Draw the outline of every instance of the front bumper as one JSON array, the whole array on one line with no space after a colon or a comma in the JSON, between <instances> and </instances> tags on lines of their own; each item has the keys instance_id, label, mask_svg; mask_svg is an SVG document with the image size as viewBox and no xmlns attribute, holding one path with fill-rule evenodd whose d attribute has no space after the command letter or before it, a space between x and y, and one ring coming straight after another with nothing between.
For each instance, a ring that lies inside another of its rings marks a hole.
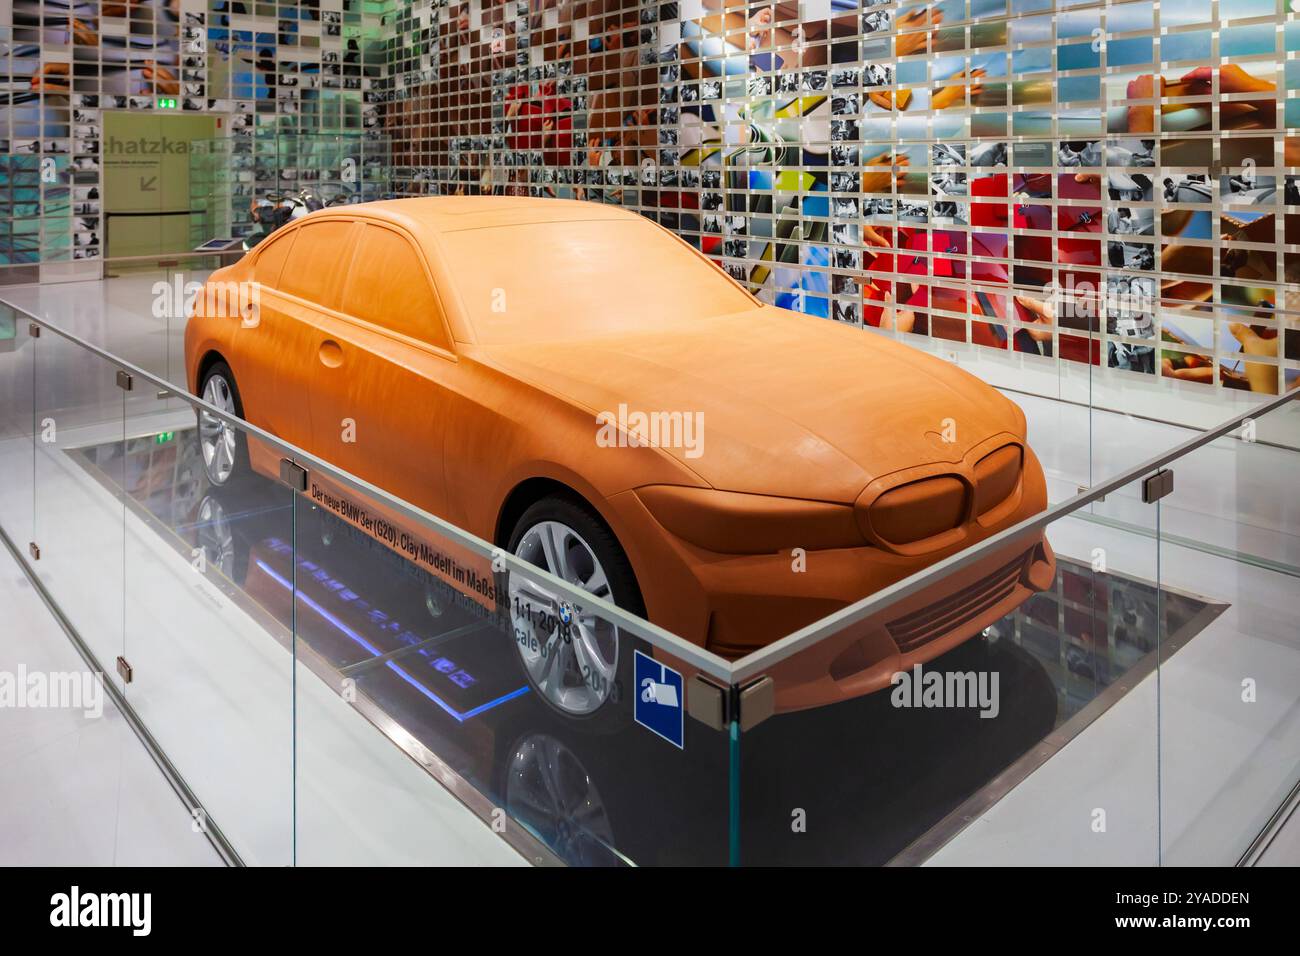
<instances>
[{"instance_id":1,"label":"front bumper","mask_svg":"<svg viewBox=\"0 0 1300 956\"><path fill-rule=\"evenodd\" d=\"M683 541L659 525L633 492L611 497L615 530L631 557L651 621L726 658L737 660L864 598L1041 511L1046 505L1046 489L1041 467L1027 448L1025 469L1015 506L987 527L973 528L967 540L928 554L901 554L870 546L831 550L744 555L711 554ZM941 578L919 593L894 603L878 616L831 634L775 666L769 674L776 682L778 710L792 710L820 706L887 688L894 673L939 656L1010 613L1034 593L1052 586L1056 558L1041 531L1001 546L967 569Z\"/></svg>"},{"instance_id":2,"label":"front bumper","mask_svg":"<svg viewBox=\"0 0 1300 956\"><path fill-rule=\"evenodd\" d=\"M971 567L943 577L916 594L896 602L871 617L838 630L780 662L765 672L775 682L777 710L788 711L820 706L880 691L891 685L893 675L936 658L979 633L1013 611L1035 593L1051 586L1056 574L1055 554L1044 536L1027 549L1021 544L992 553Z\"/></svg>"}]
</instances>

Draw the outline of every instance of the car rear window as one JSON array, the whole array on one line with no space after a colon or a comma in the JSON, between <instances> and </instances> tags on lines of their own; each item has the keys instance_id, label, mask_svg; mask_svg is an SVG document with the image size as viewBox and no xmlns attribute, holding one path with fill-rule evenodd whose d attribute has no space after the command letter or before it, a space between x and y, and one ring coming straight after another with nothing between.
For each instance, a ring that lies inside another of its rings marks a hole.
<instances>
[{"instance_id":1,"label":"car rear window","mask_svg":"<svg viewBox=\"0 0 1300 956\"><path fill-rule=\"evenodd\" d=\"M430 344L446 348L448 344L438 303L430 285L422 260L410 241L400 234L381 225L364 225L350 270L343 301L343 312Z\"/></svg>"},{"instance_id":2,"label":"car rear window","mask_svg":"<svg viewBox=\"0 0 1300 956\"><path fill-rule=\"evenodd\" d=\"M281 274L278 289L328 308L335 308L342 275L350 258L351 247L350 236L355 223L349 220L325 220L300 226L284 268Z\"/></svg>"},{"instance_id":3,"label":"car rear window","mask_svg":"<svg viewBox=\"0 0 1300 956\"><path fill-rule=\"evenodd\" d=\"M292 231L278 235L274 235L264 240L257 254L254 267L254 280L260 284L277 289L283 267L296 235Z\"/></svg>"}]
</instances>

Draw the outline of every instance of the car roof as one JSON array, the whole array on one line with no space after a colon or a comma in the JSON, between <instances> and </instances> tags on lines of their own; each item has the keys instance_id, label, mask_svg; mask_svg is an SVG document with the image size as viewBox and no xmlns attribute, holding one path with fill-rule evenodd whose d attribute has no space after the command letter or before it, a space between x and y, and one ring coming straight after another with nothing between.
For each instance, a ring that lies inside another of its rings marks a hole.
<instances>
[{"instance_id":1,"label":"car roof","mask_svg":"<svg viewBox=\"0 0 1300 956\"><path fill-rule=\"evenodd\" d=\"M318 210L299 220L295 225L328 220L385 222L406 230L427 251L436 282L446 282L448 277L438 277L441 267L438 237L465 230L499 228L533 224L590 221L626 221L649 222L634 211L588 201L508 196L436 196L373 201ZM459 316L459 309L448 303L447 315L455 339L460 342L473 341L472 327Z\"/></svg>"},{"instance_id":2,"label":"car roof","mask_svg":"<svg viewBox=\"0 0 1300 956\"><path fill-rule=\"evenodd\" d=\"M402 226L418 236L431 232L441 234L463 230L551 222L605 220L637 218L637 214L619 207L577 200L501 196L438 196L375 201L342 207L334 207L321 212L340 216L372 218Z\"/></svg>"}]
</instances>

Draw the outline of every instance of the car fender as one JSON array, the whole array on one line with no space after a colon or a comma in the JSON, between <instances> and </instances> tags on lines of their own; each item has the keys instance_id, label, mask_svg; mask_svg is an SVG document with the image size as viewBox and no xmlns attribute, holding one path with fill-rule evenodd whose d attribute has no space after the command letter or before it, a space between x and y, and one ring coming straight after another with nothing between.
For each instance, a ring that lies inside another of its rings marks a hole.
<instances>
[{"instance_id":1,"label":"car fender","mask_svg":"<svg viewBox=\"0 0 1300 956\"><path fill-rule=\"evenodd\" d=\"M511 492L527 479L549 479L567 485L593 505L623 542L618 520L604 502L616 494L647 483L705 485L698 477L658 447L623 445L604 447L597 441L601 426L594 412L546 391L519 381L486 364L466 360L460 411L450 418L444 438L444 460L450 510L472 533L491 540L501 510Z\"/></svg>"}]
</instances>

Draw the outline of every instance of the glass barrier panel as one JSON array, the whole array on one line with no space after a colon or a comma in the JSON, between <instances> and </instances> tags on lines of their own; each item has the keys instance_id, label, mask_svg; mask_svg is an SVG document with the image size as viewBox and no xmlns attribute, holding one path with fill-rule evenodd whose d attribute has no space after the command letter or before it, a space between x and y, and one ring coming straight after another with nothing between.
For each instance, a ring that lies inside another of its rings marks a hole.
<instances>
[{"instance_id":1,"label":"glass barrier panel","mask_svg":"<svg viewBox=\"0 0 1300 956\"><path fill-rule=\"evenodd\" d=\"M729 859L728 738L685 714L693 670L646 624L630 627L591 602L567 600L554 579L516 558L470 546L464 537L447 534L311 465L305 491L297 498L297 555L266 550L248 572L287 581L296 561L296 637L297 857L301 864L377 863L557 862L571 865L726 864ZM557 569L576 586L603 573L595 551L570 529L542 525L521 537L519 551L538 563L559 554Z\"/></svg>"},{"instance_id":2,"label":"glass barrier panel","mask_svg":"<svg viewBox=\"0 0 1300 956\"><path fill-rule=\"evenodd\" d=\"M121 481L117 490L125 502L125 654L134 671L127 698L200 801L191 825L196 835L213 821L246 864L283 866L293 864L292 576L282 582L249 570L261 557L247 543L251 535L293 558L293 493L280 483L251 474L244 464L251 441L245 430L199 414L189 404L157 399L156 390L143 388L128 407L126 442L79 463L100 482Z\"/></svg>"},{"instance_id":3,"label":"glass barrier panel","mask_svg":"<svg viewBox=\"0 0 1300 956\"><path fill-rule=\"evenodd\" d=\"M125 380L119 379L119 367L44 327L33 344L35 377L34 510L33 542L40 557L33 566L43 583L98 660L107 678L122 683L114 664L122 653L123 623L123 557L122 447L124 434ZM100 464L104 480L87 472L81 463L89 459Z\"/></svg>"},{"instance_id":4,"label":"glass barrier panel","mask_svg":"<svg viewBox=\"0 0 1300 956\"><path fill-rule=\"evenodd\" d=\"M1173 489L1160 503L1160 555L1162 596L1167 607L1193 596L1206 607L1185 626L1186 640L1170 635L1161 645L1161 796L1164 863L1175 865L1226 865L1242 859L1300 778L1300 630L1295 621L1300 602L1300 498L1296 493L1300 401L1292 401L1245 422L1241 427L1172 463Z\"/></svg>"},{"instance_id":5,"label":"glass barrier panel","mask_svg":"<svg viewBox=\"0 0 1300 956\"><path fill-rule=\"evenodd\" d=\"M129 259L107 263L106 281L94 283L77 282L8 287L0 291L0 302L24 312L32 313L130 363L183 388L185 384L183 348L187 309L196 295L204 292L204 282L224 259L213 256L166 256Z\"/></svg>"},{"instance_id":6,"label":"glass barrier panel","mask_svg":"<svg viewBox=\"0 0 1300 956\"><path fill-rule=\"evenodd\" d=\"M33 539L34 475L34 360L36 339L32 338L29 318L11 307L0 305L0 473L3 477L0 487L0 524L16 548L25 553Z\"/></svg>"},{"instance_id":7,"label":"glass barrier panel","mask_svg":"<svg viewBox=\"0 0 1300 956\"><path fill-rule=\"evenodd\" d=\"M1115 501L1110 500L969 550L958 566L931 571L736 663L742 728L746 722L745 694L770 698L773 713L740 733L740 862L745 865L808 864L1156 864L1157 849L1155 660L1159 630L1154 509L1141 531L1121 530L1102 520ZM887 580L902 568L922 568L954 553L954 546L934 554L883 542L859 551L811 553L791 573Z\"/></svg>"},{"instance_id":8,"label":"glass barrier panel","mask_svg":"<svg viewBox=\"0 0 1300 956\"><path fill-rule=\"evenodd\" d=\"M536 862L586 865L846 863L1226 864L1241 857L1295 783L1296 630L1279 595L1300 595L1300 527L1287 480L1300 445L1300 402L1271 408L1167 466L1171 490L1149 475L1011 534L1011 504L977 510L969 493L954 529L900 544L879 535L880 526L911 531L920 519L866 524L869 546L755 557L744 573L771 559L802 578L790 591L748 596L749 617L794 612L812 582L817 610L859 601L731 664L588 595L603 575L598 546L553 520L520 531L508 554L289 447L232 424L47 328L35 338L16 314L12 349L0 352L0 451L10 483L0 493L0 523L28 522L35 570L245 862L277 864Z\"/></svg>"}]
</instances>

